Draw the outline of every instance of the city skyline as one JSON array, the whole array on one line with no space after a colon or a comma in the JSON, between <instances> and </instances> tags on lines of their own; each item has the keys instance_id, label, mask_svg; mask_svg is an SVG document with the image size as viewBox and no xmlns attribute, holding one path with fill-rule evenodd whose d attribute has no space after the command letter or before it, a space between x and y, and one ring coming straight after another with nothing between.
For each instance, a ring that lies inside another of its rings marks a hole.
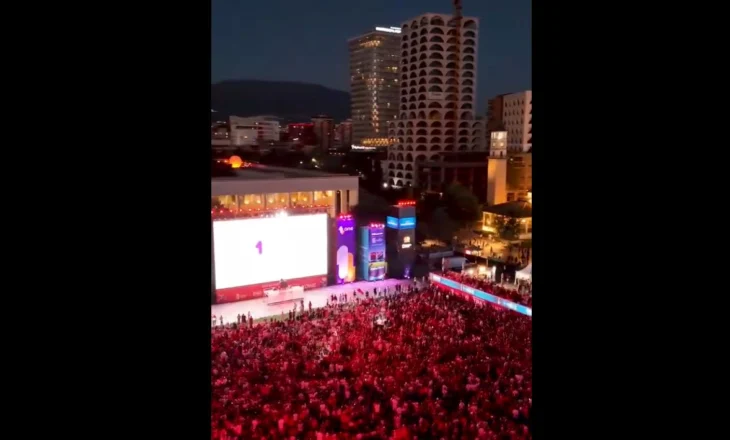
<instances>
[{"instance_id":1,"label":"city skyline","mask_svg":"<svg viewBox=\"0 0 730 440\"><path fill-rule=\"evenodd\" d=\"M343 7L343 3L325 0L303 7L290 0L273 0L263 3L244 4L233 0L215 0L212 5L212 45L211 76L212 82L239 79L306 82L349 92L348 40L364 33L376 26L395 26L407 19L427 12L448 14L452 13L450 0L393 1L373 0L367 10ZM465 0L463 14L478 17L481 23L479 50L480 67L478 81L480 85L476 101L480 115L486 108L486 100L492 96L531 88L531 3L526 0L497 0L488 2ZM284 13L293 10L297 13Z\"/></svg>"}]
</instances>

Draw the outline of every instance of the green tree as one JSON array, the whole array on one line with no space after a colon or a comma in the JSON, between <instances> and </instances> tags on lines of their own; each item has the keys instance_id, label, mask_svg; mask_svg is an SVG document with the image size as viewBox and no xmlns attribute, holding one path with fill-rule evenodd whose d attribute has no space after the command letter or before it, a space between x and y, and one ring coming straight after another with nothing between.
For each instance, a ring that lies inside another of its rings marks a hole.
<instances>
[{"instance_id":1,"label":"green tree","mask_svg":"<svg viewBox=\"0 0 730 440\"><path fill-rule=\"evenodd\" d=\"M451 245L454 236L459 226L450 217L445 208L441 207L434 211L429 222L429 234L430 236Z\"/></svg>"},{"instance_id":2,"label":"green tree","mask_svg":"<svg viewBox=\"0 0 730 440\"><path fill-rule=\"evenodd\" d=\"M457 222L459 227L465 227L470 226L480 218L481 212L481 207L477 198L469 189L457 183L450 185L444 192L443 200L448 214L450 218Z\"/></svg>"},{"instance_id":3,"label":"green tree","mask_svg":"<svg viewBox=\"0 0 730 440\"><path fill-rule=\"evenodd\" d=\"M514 218L507 218L503 216L494 216L494 221L495 227L501 239L508 240L513 240L517 238L519 234L519 228L520 224L518 220Z\"/></svg>"}]
</instances>

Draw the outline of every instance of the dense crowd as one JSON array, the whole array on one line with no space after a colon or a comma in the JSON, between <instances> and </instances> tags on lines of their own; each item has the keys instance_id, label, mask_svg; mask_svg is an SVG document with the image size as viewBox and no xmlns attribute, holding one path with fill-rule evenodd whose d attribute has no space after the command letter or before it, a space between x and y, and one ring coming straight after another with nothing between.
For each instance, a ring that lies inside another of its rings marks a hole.
<instances>
[{"instance_id":1,"label":"dense crowd","mask_svg":"<svg viewBox=\"0 0 730 440\"><path fill-rule=\"evenodd\" d=\"M472 276L467 274L448 271L443 276L458 282L481 290L507 300L530 307L532 307L532 291L529 284L524 284L515 289L502 287L501 285L490 280Z\"/></svg>"},{"instance_id":2,"label":"dense crowd","mask_svg":"<svg viewBox=\"0 0 730 440\"><path fill-rule=\"evenodd\" d=\"M367 439L530 439L531 377L531 320L523 315L430 287L399 292L377 292L315 310L303 310L288 319L255 324L247 322L212 329L212 435L215 440L252 439L302 439L306 440Z\"/></svg>"}]
</instances>

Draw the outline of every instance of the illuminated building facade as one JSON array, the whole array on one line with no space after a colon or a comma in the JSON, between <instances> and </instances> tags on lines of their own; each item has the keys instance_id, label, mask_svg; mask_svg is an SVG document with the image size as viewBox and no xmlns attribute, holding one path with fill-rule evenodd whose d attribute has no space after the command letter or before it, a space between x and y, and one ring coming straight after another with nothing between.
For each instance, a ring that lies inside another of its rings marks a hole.
<instances>
[{"instance_id":1,"label":"illuminated building facade","mask_svg":"<svg viewBox=\"0 0 730 440\"><path fill-rule=\"evenodd\" d=\"M341 214L350 212L351 207L358 204L359 181L357 176L338 175L314 171L252 164L248 163L235 171L236 177L221 177L212 179L211 198L211 209L214 216L258 216L269 212L283 210L318 210L329 214L332 219Z\"/></svg>"},{"instance_id":2,"label":"illuminated building facade","mask_svg":"<svg viewBox=\"0 0 730 440\"><path fill-rule=\"evenodd\" d=\"M526 153L508 153L506 180L507 178L507 201L531 201L532 175L532 155L530 151Z\"/></svg>"},{"instance_id":3,"label":"illuminated building facade","mask_svg":"<svg viewBox=\"0 0 730 440\"><path fill-rule=\"evenodd\" d=\"M528 240L532 238L532 205L526 201L512 201L484 208L482 215L483 232L498 233L506 226L510 226L513 239Z\"/></svg>"},{"instance_id":4,"label":"illuminated building facade","mask_svg":"<svg viewBox=\"0 0 730 440\"><path fill-rule=\"evenodd\" d=\"M486 148L484 134L484 121L475 118L478 39L478 19L474 17L463 17L459 28L451 15L426 13L402 24L401 46L399 117L391 125L389 134L398 141L389 147L384 178L387 183L397 187L418 186L417 163L427 161L437 161L440 153L447 152L482 151Z\"/></svg>"},{"instance_id":5,"label":"illuminated building facade","mask_svg":"<svg viewBox=\"0 0 730 440\"><path fill-rule=\"evenodd\" d=\"M487 125L489 131L499 130L503 129L507 131L507 149L511 152L526 152L531 149L532 145L531 135L532 133L532 94L531 90L521 92L501 95L488 100Z\"/></svg>"},{"instance_id":6,"label":"illuminated building facade","mask_svg":"<svg viewBox=\"0 0 730 440\"><path fill-rule=\"evenodd\" d=\"M388 135L388 123L398 118L400 42L401 32L399 27L376 27L375 30L349 40L348 45L350 57L350 81L352 128L352 145L358 146L386 148L392 141Z\"/></svg>"},{"instance_id":7,"label":"illuminated building facade","mask_svg":"<svg viewBox=\"0 0 730 440\"><path fill-rule=\"evenodd\" d=\"M501 204L507 202L507 153L506 149L507 135L507 131L493 131L490 136L490 149L487 164L487 204L491 206Z\"/></svg>"}]
</instances>

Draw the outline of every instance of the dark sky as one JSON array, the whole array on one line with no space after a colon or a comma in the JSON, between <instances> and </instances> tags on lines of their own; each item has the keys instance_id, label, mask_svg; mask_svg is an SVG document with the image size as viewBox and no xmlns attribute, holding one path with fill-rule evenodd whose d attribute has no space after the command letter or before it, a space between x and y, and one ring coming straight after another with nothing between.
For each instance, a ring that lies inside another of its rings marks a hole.
<instances>
[{"instance_id":1,"label":"dark sky","mask_svg":"<svg viewBox=\"0 0 730 440\"><path fill-rule=\"evenodd\" d=\"M347 40L378 26L395 26L422 13L451 13L451 0L368 0L364 1L328 0L299 1L287 0L212 0L212 49L211 72L213 82L228 79L254 79L296 81L320 84L331 88L349 91L349 81ZM531 0L462 0L464 15L480 17L478 73L478 108L480 113L484 113L487 97L531 88Z\"/></svg>"}]
</instances>

